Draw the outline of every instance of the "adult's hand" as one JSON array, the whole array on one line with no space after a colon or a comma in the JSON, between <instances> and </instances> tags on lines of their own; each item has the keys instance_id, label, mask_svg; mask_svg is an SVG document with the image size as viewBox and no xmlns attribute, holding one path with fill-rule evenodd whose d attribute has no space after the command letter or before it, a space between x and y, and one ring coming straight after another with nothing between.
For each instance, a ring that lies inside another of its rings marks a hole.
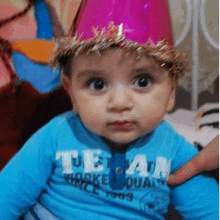
<instances>
[{"instance_id":1,"label":"adult's hand","mask_svg":"<svg viewBox=\"0 0 220 220\"><path fill-rule=\"evenodd\" d=\"M168 180L168 184L173 185L177 185L182 183L194 176L204 171L210 171L219 168L219 136L218 136L211 142L193 158L187 163L183 166L177 171L173 174L171 174Z\"/></svg>"}]
</instances>

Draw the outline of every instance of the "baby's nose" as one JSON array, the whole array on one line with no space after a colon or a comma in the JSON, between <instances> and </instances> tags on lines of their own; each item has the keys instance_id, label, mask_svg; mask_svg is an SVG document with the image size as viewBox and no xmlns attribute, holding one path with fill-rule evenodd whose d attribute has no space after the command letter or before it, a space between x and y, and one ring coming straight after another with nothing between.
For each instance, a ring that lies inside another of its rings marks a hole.
<instances>
[{"instance_id":1,"label":"baby's nose","mask_svg":"<svg viewBox=\"0 0 220 220\"><path fill-rule=\"evenodd\" d=\"M121 83L116 85L115 86L112 90L110 94L109 101L109 106L108 104L109 110L119 111L130 110L133 106L133 102L131 92L129 88L125 85Z\"/></svg>"}]
</instances>

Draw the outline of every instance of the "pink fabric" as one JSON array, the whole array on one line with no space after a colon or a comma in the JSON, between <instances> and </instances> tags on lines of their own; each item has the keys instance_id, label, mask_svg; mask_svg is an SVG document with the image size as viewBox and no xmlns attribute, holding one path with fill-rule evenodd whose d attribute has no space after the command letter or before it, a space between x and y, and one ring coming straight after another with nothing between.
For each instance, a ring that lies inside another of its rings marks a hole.
<instances>
[{"instance_id":1,"label":"pink fabric","mask_svg":"<svg viewBox=\"0 0 220 220\"><path fill-rule=\"evenodd\" d=\"M110 22L114 21L115 25L120 25L122 22L124 25L124 33L126 38L137 42L143 44L150 38L156 44L161 38L165 38L171 43L173 43L173 35L170 18L168 4L167 0L87 0L83 0L78 17L76 21L76 30L73 31L72 35L78 33L80 37L82 35L83 40L93 37L93 33L91 27L99 27L101 26L107 28Z\"/></svg>"},{"instance_id":2,"label":"pink fabric","mask_svg":"<svg viewBox=\"0 0 220 220\"><path fill-rule=\"evenodd\" d=\"M36 38L36 23L35 19L34 14L28 12L28 13L21 17L11 22L0 28L0 36L6 40L21 39L32 39ZM12 2L7 1L4 1L0 2L0 19L4 19L8 18L17 13L23 10L27 5L27 1L20 1L19 6L20 4L20 7L14 6ZM10 76L8 72L8 70L5 66L1 58L0 61L0 88L5 85L9 83L10 83Z\"/></svg>"}]
</instances>

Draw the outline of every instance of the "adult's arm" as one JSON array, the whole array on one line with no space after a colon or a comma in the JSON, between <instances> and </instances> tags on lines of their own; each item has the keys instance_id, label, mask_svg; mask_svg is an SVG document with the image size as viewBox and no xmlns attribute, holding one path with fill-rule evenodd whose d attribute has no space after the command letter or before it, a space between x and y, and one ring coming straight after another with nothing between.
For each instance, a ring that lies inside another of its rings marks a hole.
<instances>
[{"instance_id":1,"label":"adult's arm","mask_svg":"<svg viewBox=\"0 0 220 220\"><path fill-rule=\"evenodd\" d=\"M204 171L208 171L213 170L219 168L219 136L217 136L214 140L207 145L207 146L188 162L177 171L175 173L171 174L168 180L168 184L173 185L181 184L182 183L196 175Z\"/></svg>"},{"instance_id":2,"label":"adult's arm","mask_svg":"<svg viewBox=\"0 0 220 220\"><path fill-rule=\"evenodd\" d=\"M205 174L201 174L194 177L180 185L171 187L171 201L175 209L178 210L185 220L198 220L196 219L205 220L212 220L219 219L219 190L217 181L213 178ZM194 146L189 143L184 139L180 137L179 143L177 143L177 150L174 159L172 163L172 171L176 171L184 164L197 154L197 151Z\"/></svg>"}]
</instances>

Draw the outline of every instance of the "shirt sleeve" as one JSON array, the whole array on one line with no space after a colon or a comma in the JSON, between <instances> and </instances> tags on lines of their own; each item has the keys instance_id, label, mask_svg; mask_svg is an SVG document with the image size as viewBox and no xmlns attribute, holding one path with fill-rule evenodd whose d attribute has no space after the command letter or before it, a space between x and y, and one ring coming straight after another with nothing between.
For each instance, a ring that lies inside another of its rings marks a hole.
<instances>
[{"instance_id":1,"label":"shirt sleeve","mask_svg":"<svg viewBox=\"0 0 220 220\"><path fill-rule=\"evenodd\" d=\"M53 164L54 152L53 148L55 145L55 137L56 135L53 129L57 126L52 122L41 129L30 138L23 147L11 160L1 172L0 175L0 220L17 219L31 207L35 204L40 194L45 187L48 179L53 168Z\"/></svg>"},{"instance_id":2,"label":"shirt sleeve","mask_svg":"<svg viewBox=\"0 0 220 220\"><path fill-rule=\"evenodd\" d=\"M188 181L178 186L171 188L171 200L174 207L182 215L185 220L219 220L219 190L217 181L213 178L205 174L201 174L194 177ZM172 172L176 171L179 168L194 156L198 153L194 146L187 142L184 138L180 137L179 143L178 145L179 149L176 153L175 158L172 165Z\"/></svg>"}]
</instances>

